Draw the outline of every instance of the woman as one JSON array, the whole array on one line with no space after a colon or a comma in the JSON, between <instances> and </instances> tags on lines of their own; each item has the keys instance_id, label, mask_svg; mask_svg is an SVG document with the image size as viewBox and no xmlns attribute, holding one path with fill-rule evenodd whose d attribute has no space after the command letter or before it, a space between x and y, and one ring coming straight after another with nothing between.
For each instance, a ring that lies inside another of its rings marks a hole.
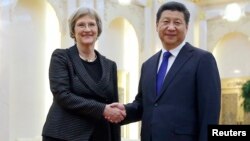
<instances>
[{"instance_id":1,"label":"woman","mask_svg":"<svg viewBox=\"0 0 250 141\"><path fill-rule=\"evenodd\" d=\"M52 54L49 72L50 86L53 97L53 102L48 114L43 130L43 141L120 141L120 125L110 123L104 118L113 116L123 121L126 112L113 108L108 104L118 101L117 74L116 63L106 58L94 49L95 43L102 31L102 23L100 18L94 9L83 7L81 7L74 12L69 19L69 25L70 35L75 41L75 45L67 49L56 49Z\"/></svg>"}]
</instances>

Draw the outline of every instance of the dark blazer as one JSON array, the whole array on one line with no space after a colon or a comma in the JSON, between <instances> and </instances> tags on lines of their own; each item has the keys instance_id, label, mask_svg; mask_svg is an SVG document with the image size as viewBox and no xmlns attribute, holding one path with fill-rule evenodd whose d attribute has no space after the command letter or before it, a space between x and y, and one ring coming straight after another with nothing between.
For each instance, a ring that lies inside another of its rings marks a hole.
<instances>
[{"instance_id":1,"label":"dark blazer","mask_svg":"<svg viewBox=\"0 0 250 141\"><path fill-rule=\"evenodd\" d=\"M142 120L141 131L141 141L207 141L207 128L208 124L219 124L221 88L219 73L216 62L212 54L211 53L192 46L187 42L180 51L166 77L161 91L159 96L156 96L156 78L158 63L161 52L157 53L142 64L138 93L133 103L125 105L127 116L124 122L124 124L140 120Z\"/></svg>"},{"instance_id":2,"label":"dark blazer","mask_svg":"<svg viewBox=\"0 0 250 141\"><path fill-rule=\"evenodd\" d=\"M93 80L87 72L79 56L78 51L76 45L68 49L57 49L53 52L50 65L49 72L50 87L53 95L53 102L48 114L43 130L42 135L45 136L62 139L69 141L88 141L90 136L92 133L94 128L98 126L98 121L103 119L103 112L106 104L118 101L117 72L116 63L106 58L96 51L97 55L100 60L102 71L102 76L99 82L97 83ZM111 131L112 141L120 141L120 126L115 124L111 124Z\"/></svg>"}]
</instances>

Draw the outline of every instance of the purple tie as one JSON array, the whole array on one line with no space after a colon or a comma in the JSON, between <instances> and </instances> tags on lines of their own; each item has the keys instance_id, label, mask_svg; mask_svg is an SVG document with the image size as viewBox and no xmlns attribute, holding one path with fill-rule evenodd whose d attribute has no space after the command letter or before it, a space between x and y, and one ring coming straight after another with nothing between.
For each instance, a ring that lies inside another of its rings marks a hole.
<instances>
[{"instance_id":1,"label":"purple tie","mask_svg":"<svg viewBox=\"0 0 250 141\"><path fill-rule=\"evenodd\" d=\"M157 75L157 85L156 83L157 87L157 96L160 92L161 88L162 87L166 72L168 64L168 60L171 55L171 53L169 52L165 52L163 55L163 59Z\"/></svg>"}]
</instances>

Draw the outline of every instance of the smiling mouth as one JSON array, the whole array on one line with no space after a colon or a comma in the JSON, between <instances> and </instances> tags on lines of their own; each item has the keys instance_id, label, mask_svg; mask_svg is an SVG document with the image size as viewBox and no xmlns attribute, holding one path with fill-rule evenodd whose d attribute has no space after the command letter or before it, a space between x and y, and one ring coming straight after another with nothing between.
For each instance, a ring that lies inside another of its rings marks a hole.
<instances>
[{"instance_id":1,"label":"smiling mouth","mask_svg":"<svg viewBox=\"0 0 250 141\"><path fill-rule=\"evenodd\" d=\"M176 36L176 34L166 34L166 36Z\"/></svg>"},{"instance_id":2,"label":"smiling mouth","mask_svg":"<svg viewBox=\"0 0 250 141\"><path fill-rule=\"evenodd\" d=\"M82 37L88 37L86 38L93 37L92 35L91 35L85 35Z\"/></svg>"},{"instance_id":3,"label":"smiling mouth","mask_svg":"<svg viewBox=\"0 0 250 141\"><path fill-rule=\"evenodd\" d=\"M177 36L173 35L168 35L165 37L169 38L173 38Z\"/></svg>"}]
</instances>

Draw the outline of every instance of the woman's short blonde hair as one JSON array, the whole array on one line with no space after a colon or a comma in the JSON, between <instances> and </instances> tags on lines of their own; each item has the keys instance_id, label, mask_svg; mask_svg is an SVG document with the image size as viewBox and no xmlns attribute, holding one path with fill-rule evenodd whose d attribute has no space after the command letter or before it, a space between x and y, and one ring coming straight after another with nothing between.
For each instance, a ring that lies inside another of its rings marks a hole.
<instances>
[{"instance_id":1,"label":"woman's short blonde hair","mask_svg":"<svg viewBox=\"0 0 250 141\"><path fill-rule=\"evenodd\" d=\"M102 32L102 22L100 17L97 12L93 9L88 7L81 7L79 8L73 12L71 16L69 17L68 21L69 25L70 37L74 39L75 39L74 33L75 31L74 32L75 25L77 20L82 17L87 15L92 17L95 18L97 25L98 29L98 33L97 37L99 37Z\"/></svg>"}]
</instances>

